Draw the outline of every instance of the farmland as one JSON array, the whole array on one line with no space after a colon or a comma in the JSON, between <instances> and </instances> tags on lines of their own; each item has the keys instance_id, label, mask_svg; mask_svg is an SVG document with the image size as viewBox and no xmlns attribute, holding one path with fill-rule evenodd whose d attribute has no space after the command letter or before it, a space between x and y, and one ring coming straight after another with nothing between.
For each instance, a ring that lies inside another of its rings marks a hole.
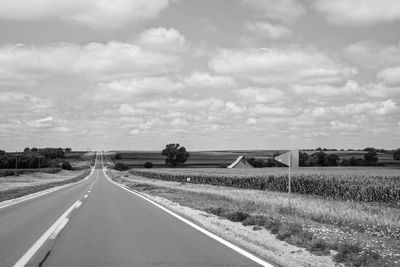
<instances>
[{"instance_id":1,"label":"farmland","mask_svg":"<svg viewBox=\"0 0 400 267\"><path fill-rule=\"evenodd\" d=\"M400 202L400 170L395 169L366 167L322 168L314 168L306 167L297 169L293 172L291 188L292 192L300 194L320 196L324 198L365 202L378 202L398 207ZM288 183L287 168L240 169L220 169L156 169L152 170L140 169L142 170L132 169L130 173L140 176L155 179L171 181L184 181L190 176L191 183L216 185L233 187L243 189L267 190L271 191L286 192Z\"/></svg>"},{"instance_id":2,"label":"farmland","mask_svg":"<svg viewBox=\"0 0 400 267\"><path fill-rule=\"evenodd\" d=\"M274 153L281 153L285 150L230 150L228 151L190 151L190 157L185 164L186 167L191 168L218 168L225 167L232 163L238 156L244 156L247 158L267 159L272 157ZM161 150L159 151L114 151L109 154L108 157L117 154L121 155L121 160L115 160L115 162L122 162L133 168L142 168L145 162L149 161L153 163L154 167L161 168L165 167L165 159L161 154ZM337 154L340 158L349 159L352 157L359 158L363 158L366 151L355 150L353 151L323 151L328 154ZM379 153L378 156L379 160L378 162L390 167L400 168L400 161L393 160L392 155ZM302 151L310 155L318 151Z\"/></svg>"}]
</instances>

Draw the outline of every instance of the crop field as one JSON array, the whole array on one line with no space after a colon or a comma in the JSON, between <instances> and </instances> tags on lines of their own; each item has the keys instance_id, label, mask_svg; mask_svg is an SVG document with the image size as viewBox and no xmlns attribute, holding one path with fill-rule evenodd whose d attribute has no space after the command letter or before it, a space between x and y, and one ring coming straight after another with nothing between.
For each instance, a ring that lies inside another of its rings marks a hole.
<instances>
[{"instance_id":1,"label":"crop field","mask_svg":"<svg viewBox=\"0 0 400 267\"><path fill-rule=\"evenodd\" d=\"M190 157L185 164L185 167L192 168L224 168L230 164L239 156L244 156L247 158L267 159L272 157L274 153L278 152L281 153L286 152L283 150L231 150L227 151L189 151ZM161 151L115 151L107 156L110 157L114 154L118 153L121 157L121 159L114 162L122 162L133 168L139 168L143 167L144 163L148 161L153 163L155 167L159 168L161 167L165 167L165 157L161 155ZM332 154L337 154L340 158L349 159L352 157L359 158L364 158L365 151L324 151L325 153ZM393 160L392 155L378 154L379 162L389 166L400 167L400 161ZM309 154L312 154L318 151L303 151Z\"/></svg>"},{"instance_id":2,"label":"crop field","mask_svg":"<svg viewBox=\"0 0 400 267\"><path fill-rule=\"evenodd\" d=\"M370 167L316 168L307 167L303 168L299 168L293 171L291 189L293 193L318 196L330 199L358 201L361 202L378 202L387 204L391 206L399 207L400 199L400 170L396 169ZM267 190L271 191L286 192L288 184L288 168L237 169L186 169L181 168L177 169L154 169L150 170L146 169L131 169L132 174L148 178L171 181L185 181L190 176L190 183L217 185L245 189Z\"/></svg>"}]
</instances>

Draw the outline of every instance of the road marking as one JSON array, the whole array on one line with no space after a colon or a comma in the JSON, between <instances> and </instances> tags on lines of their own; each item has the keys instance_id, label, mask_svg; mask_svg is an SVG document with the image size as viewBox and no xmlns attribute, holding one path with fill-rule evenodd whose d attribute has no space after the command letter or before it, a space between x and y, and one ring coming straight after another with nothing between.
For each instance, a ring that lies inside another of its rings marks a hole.
<instances>
[{"instance_id":1,"label":"road marking","mask_svg":"<svg viewBox=\"0 0 400 267\"><path fill-rule=\"evenodd\" d=\"M69 219L67 218L65 218L56 229L50 236L49 239L55 239L56 237L65 226L68 223Z\"/></svg>"},{"instance_id":2,"label":"road marking","mask_svg":"<svg viewBox=\"0 0 400 267\"><path fill-rule=\"evenodd\" d=\"M84 197L85 198L89 197L88 196L87 193Z\"/></svg>"},{"instance_id":3,"label":"road marking","mask_svg":"<svg viewBox=\"0 0 400 267\"><path fill-rule=\"evenodd\" d=\"M82 204L81 200L80 202L79 200L75 208L78 209Z\"/></svg>"},{"instance_id":4,"label":"road marking","mask_svg":"<svg viewBox=\"0 0 400 267\"><path fill-rule=\"evenodd\" d=\"M41 247L52 234L52 233L56 231L57 229L63 222L71 212L76 206L78 204L78 200L70 207L58 218L54 224L50 226L50 227L29 249L18 261L18 262L14 264L14 267L22 267L26 265L29 261Z\"/></svg>"},{"instance_id":5,"label":"road marking","mask_svg":"<svg viewBox=\"0 0 400 267\"><path fill-rule=\"evenodd\" d=\"M247 258L265 267L275 267L275 266L250 253L243 249L216 235L207 230L188 220L168 209L148 198L124 185L122 185L112 180L106 173L103 168L103 172L106 177L108 181L125 190L147 201L166 212L176 218L192 227L206 235L211 238L226 246L242 255Z\"/></svg>"}]
</instances>

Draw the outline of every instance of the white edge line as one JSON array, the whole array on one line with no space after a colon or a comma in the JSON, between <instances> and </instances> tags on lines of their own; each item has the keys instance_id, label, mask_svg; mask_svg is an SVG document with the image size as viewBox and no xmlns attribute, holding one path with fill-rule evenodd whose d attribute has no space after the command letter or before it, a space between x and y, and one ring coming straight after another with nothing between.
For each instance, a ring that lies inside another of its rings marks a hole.
<instances>
[{"instance_id":1,"label":"white edge line","mask_svg":"<svg viewBox=\"0 0 400 267\"><path fill-rule=\"evenodd\" d=\"M218 236L190 221L177 214L155 202L140 194L136 192L131 190L127 187L116 182L111 179L106 173L103 168L103 172L109 181L123 189L147 201L166 212L178 219L206 235L215 240L235 251L249 259L265 267L273 267L275 266L257 257L241 248Z\"/></svg>"},{"instance_id":2,"label":"white edge line","mask_svg":"<svg viewBox=\"0 0 400 267\"><path fill-rule=\"evenodd\" d=\"M71 183L57 187L50 188L41 192L41 191L36 192L25 196L22 196L21 199L13 199L3 201L13 201L12 203L1 206L1 201L0 204L0 209L1 209L20 203L33 199L43 196L62 189L75 185L79 184L87 180L93 175L94 169L94 167L89 174L83 179L77 182L73 183ZM33 196L28 196L31 195Z\"/></svg>"},{"instance_id":3,"label":"white edge line","mask_svg":"<svg viewBox=\"0 0 400 267\"><path fill-rule=\"evenodd\" d=\"M75 207L77 205L78 201L77 201L60 216L54 224L50 226L50 227L29 249L14 265L14 267L22 267L26 265L29 261L35 254L51 235L54 231L56 231L60 224L62 223Z\"/></svg>"},{"instance_id":4,"label":"white edge line","mask_svg":"<svg viewBox=\"0 0 400 267\"><path fill-rule=\"evenodd\" d=\"M49 239L55 239L60 232L65 226L68 222L69 220L68 218L64 218L64 219L56 229L50 236Z\"/></svg>"}]
</instances>

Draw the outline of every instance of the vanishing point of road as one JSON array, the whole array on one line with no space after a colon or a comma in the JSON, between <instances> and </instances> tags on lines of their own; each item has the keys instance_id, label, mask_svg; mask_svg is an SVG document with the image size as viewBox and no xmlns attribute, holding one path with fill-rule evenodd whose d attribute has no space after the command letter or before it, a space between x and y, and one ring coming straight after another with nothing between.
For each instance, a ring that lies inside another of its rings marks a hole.
<instances>
[{"instance_id":1,"label":"vanishing point of road","mask_svg":"<svg viewBox=\"0 0 400 267\"><path fill-rule=\"evenodd\" d=\"M139 196L129 192L111 182L104 174L101 154L90 176L81 182L44 195L9 206L0 209L0 266L158 266L162 267L171 266L181 267L200 266L262 266L257 263L195 229Z\"/></svg>"}]
</instances>

